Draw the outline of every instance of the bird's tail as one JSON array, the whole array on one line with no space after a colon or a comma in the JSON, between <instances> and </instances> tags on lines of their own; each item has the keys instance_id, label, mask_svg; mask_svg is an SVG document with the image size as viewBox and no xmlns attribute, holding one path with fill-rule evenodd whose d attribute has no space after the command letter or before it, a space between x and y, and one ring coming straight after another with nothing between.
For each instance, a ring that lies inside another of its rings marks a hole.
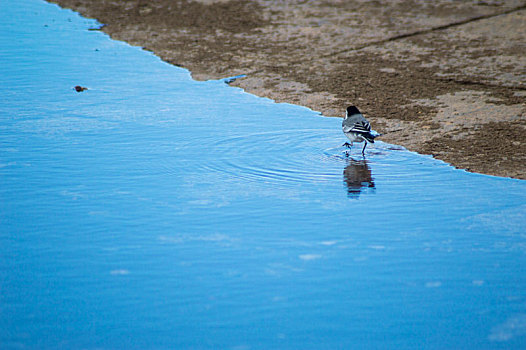
<instances>
[{"instance_id":1,"label":"bird's tail","mask_svg":"<svg viewBox=\"0 0 526 350\"><path fill-rule=\"evenodd\" d=\"M372 130L366 133L363 133L361 136L367 140L368 142L373 143L374 143L374 139L377 137L381 136L383 135L379 133L374 130Z\"/></svg>"}]
</instances>

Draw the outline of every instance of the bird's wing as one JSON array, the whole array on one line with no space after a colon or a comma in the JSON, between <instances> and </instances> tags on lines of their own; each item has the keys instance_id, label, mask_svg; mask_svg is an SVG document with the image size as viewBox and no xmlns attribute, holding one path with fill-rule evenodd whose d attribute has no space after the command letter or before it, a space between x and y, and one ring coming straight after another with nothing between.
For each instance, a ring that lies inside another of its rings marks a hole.
<instances>
[{"instance_id":1,"label":"bird's wing","mask_svg":"<svg viewBox=\"0 0 526 350\"><path fill-rule=\"evenodd\" d=\"M364 119L356 122L350 127L349 131L351 132L364 133L368 133L371 131L371 127L369 122L368 121Z\"/></svg>"},{"instance_id":2,"label":"bird's wing","mask_svg":"<svg viewBox=\"0 0 526 350\"><path fill-rule=\"evenodd\" d=\"M343 128L342 128L344 133L347 133L351 132L352 128L352 126L343 126Z\"/></svg>"},{"instance_id":3,"label":"bird's wing","mask_svg":"<svg viewBox=\"0 0 526 350\"><path fill-rule=\"evenodd\" d=\"M343 120L342 125L343 132L347 133L352 132L363 134L368 134L371 130L371 126L369 122L365 118L362 114L355 114L348 117Z\"/></svg>"}]
</instances>

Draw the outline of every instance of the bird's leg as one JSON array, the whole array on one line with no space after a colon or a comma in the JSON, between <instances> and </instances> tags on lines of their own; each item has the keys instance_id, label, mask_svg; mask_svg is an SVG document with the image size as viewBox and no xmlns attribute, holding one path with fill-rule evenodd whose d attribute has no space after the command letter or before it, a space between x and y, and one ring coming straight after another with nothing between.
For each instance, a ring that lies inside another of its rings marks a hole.
<instances>
[{"instance_id":1,"label":"bird's leg","mask_svg":"<svg viewBox=\"0 0 526 350\"><path fill-rule=\"evenodd\" d=\"M365 143L363 148L362 151L362 155L365 156L364 152L366 148L367 144L367 141L364 141L364 143Z\"/></svg>"},{"instance_id":2,"label":"bird's leg","mask_svg":"<svg viewBox=\"0 0 526 350\"><path fill-rule=\"evenodd\" d=\"M342 145L343 146L349 148L353 147L352 146L352 143L349 143L347 142Z\"/></svg>"}]
</instances>

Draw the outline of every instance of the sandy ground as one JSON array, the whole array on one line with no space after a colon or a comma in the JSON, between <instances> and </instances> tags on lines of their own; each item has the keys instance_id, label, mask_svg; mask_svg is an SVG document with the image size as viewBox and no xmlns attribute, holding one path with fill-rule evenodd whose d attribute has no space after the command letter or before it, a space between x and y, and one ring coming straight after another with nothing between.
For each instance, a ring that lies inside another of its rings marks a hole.
<instances>
[{"instance_id":1,"label":"sandy ground","mask_svg":"<svg viewBox=\"0 0 526 350\"><path fill-rule=\"evenodd\" d=\"M114 38L151 50L166 61L189 69L197 80L217 79L242 74L248 76L231 83L253 94L309 107L327 116L343 116L345 107L351 104L357 105L378 131L385 134L382 139L437 158L473 172L526 179L526 1L512 0L460 1L334 0L304 1L254 0L53 0L58 4L104 23L103 30Z\"/></svg>"}]
</instances>

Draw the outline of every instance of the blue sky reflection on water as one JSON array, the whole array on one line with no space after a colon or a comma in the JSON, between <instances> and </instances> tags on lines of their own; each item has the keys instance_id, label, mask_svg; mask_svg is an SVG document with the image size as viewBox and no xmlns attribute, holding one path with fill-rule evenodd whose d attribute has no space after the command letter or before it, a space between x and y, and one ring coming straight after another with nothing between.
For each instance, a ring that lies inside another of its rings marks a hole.
<instances>
[{"instance_id":1,"label":"blue sky reflection on water","mask_svg":"<svg viewBox=\"0 0 526 350\"><path fill-rule=\"evenodd\" d=\"M0 279L0 348L35 348L138 349L149 348L236 349L445 348L518 349L526 346L525 243L526 182L466 173L441 162L380 142L368 149L365 161L357 148L350 158L343 157L341 119L321 117L308 109L256 97L220 82L193 82L188 71L164 63L151 54L111 39L99 32L86 30L97 23L38 0L0 2ZM71 88L79 83L90 90L78 94Z\"/></svg>"}]
</instances>

